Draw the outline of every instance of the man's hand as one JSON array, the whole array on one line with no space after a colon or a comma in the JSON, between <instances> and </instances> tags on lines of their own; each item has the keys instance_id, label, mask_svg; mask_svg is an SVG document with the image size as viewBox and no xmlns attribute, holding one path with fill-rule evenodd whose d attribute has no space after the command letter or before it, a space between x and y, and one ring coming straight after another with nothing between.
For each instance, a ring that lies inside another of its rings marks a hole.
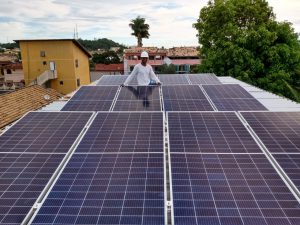
<instances>
[{"instance_id":1,"label":"man's hand","mask_svg":"<svg viewBox=\"0 0 300 225\"><path fill-rule=\"evenodd\" d=\"M126 85L122 84L121 83L120 87L124 87Z\"/></svg>"},{"instance_id":2,"label":"man's hand","mask_svg":"<svg viewBox=\"0 0 300 225\"><path fill-rule=\"evenodd\" d=\"M161 82L157 82L156 84L160 86L161 84Z\"/></svg>"}]
</instances>

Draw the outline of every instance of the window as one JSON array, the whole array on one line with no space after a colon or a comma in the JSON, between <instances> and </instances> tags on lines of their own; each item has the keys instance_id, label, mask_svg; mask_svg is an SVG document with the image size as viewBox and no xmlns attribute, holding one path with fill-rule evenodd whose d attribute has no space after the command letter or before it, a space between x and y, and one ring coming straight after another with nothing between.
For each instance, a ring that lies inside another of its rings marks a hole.
<instances>
[{"instance_id":1,"label":"window","mask_svg":"<svg viewBox=\"0 0 300 225\"><path fill-rule=\"evenodd\" d=\"M12 74L12 73L11 69L7 69L7 74Z\"/></svg>"},{"instance_id":2,"label":"window","mask_svg":"<svg viewBox=\"0 0 300 225\"><path fill-rule=\"evenodd\" d=\"M45 61L43 61L43 65L47 65L47 62Z\"/></svg>"},{"instance_id":3,"label":"window","mask_svg":"<svg viewBox=\"0 0 300 225\"><path fill-rule=\"evenodd\" d=\"M80 79L77 79L77 85L79 88L80 84Z\"/></svg>"},{"instance_id":4,"label":"window","mask_svg":"<svg viewBox=\"0 0 300 225\"><path fill-rule=\"evenodd\" d=\"M149 60L154 60L154 56L149 56Z\"/></svg>"},{"instance_id":5,"label":"window","mask_svg":"<svg viewBox=\"0 0 300 225\"><path fill-rule=\"evenodd\" d=\"M79 62L77 58L75 61L75 66L78 67L79 67Z\"/></svg>"},{"instance_id":6,"label":"window","mask_svg":"<svg viewBox=\"0 0 300 225\"><path fill-rule=\"evenodd\" d=\"M46 55L45 56L45 51L40 51L40 57L45 57Z\"/></svg>"},{"instance_id":7,"label":"window","mask_svg":"<svg viewBox=\"0 0 300 225\"><path fill-rule=\"evenodd\" d=\"M63 81L60 81L60 85L63 85Z\"/></svg>"}]
</instances>

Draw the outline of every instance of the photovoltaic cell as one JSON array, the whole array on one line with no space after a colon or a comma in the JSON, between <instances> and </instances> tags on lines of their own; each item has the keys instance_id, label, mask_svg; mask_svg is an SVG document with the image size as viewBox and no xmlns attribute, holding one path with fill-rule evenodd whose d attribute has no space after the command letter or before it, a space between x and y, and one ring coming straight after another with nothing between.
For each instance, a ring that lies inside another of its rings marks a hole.
<instances>
[{"instance_id":1,"label":"photovoltaic cell","mask_svg":"<svg viewBox=\"0 0 300 225\"><path fill-rule=\"evenodd\" d=\"M267 110L258 100L253 98L248 98L250 99L212 99L213 102L216 107L219 111L243 111L249 110L262 111Z\"/></svg>"},{"instance_id":2,"label":"photovoltaic cell","mask_svg":"<svg viewBox=\"0 0 300 225\"><path fill-rule=\"evenodd\" d=\"M182 85L189 84L189 82L187 78L187 75L183 74L179 75L173 74L165 74L163 75L158 75L160 82L161 80L162 85Z\"/></svg>"},{"instance_id":3,"label":"photovoltaic cell","mask_svg":"<svg viewBox=\"0 0 300 225\"><path fill-rule=\"evenodd\" d=\"M282 225L284 224L295 225L300 223L300 204L263 154L175 154L171 154L172 191L173 193L174 217L175 225L183 224L196 225L208 224L219 225Z\"/></svg>"},{"instance_id":4,"label":"photovoltaic cell","mask_svg":"<svg viewBox=\"0 0 300 225\"><path fill-rule=\"evenodd\" d=\"M72 101L76 100L83 101L89 100L87 101L106 101L113 100L115 97L117 90L118 92L118 87L116 86L82 86L75 94L71 99Z\"/></svg>"},{"instance_id":5,"label":"photovoltaic cell","mask_svg":"<svg viewBox=\"0 0 300 225\"><path fill-rule=\"evenodd\" d=\"M197 112L193 113L187 112L168 112L169 138L170 153L246 153L263 153L245 127L235 114L234 112Z\"/></svg>"},{"instance_id":6,"label":"photovoltaic cell","mask_svg":"<svg viewBox=\"0 0 300 225\"><path fill-rule=\"evenodd\" d=\"M273 154L273 156L279 164L284 171L292 181L298 189L300 192L300 155L298 154Z\"/></svg>"},{"instance_id":7,"label":"photovoltaic cell","mask_svg":"<svg viewBox=\"0 0 300 225\"><path fill-rule=\"evenodd\" d=\"M67 153L74 142L90 118L93 113L46 112L30 112L7 131L0 136L0 152L18 152L47 153Z\"/></svg>"},{"instance_id":8,"label":"photovoltaic cell","mask_svg":"<svg viewBox=\"0 0 300 225\"><path fill-rule=\"evenodd\" d=\"M180 86L162 86L163 97L164 103L164 110L167 111L214 111L212 107L206 98L202 91L198 85L182 85Z\"/></svg>"},{"instance_id":9,"label":"photovoltaic cell","mask_svg":"<svg viewBox=\"0 0 300 225\"><path fill-rule=\"evenodd\" d=\"M168 99L164 100L164 110L167 111L214 111L212 107L208 101L203 99L181 100L173 100Z\"/></svg>"},{"instance_id":10,"label":"photovoltaic cell","mask_svg":"<svg viewBox=\"0 0 300 225\"><path fill-rule=\"evenodd\" d=\"M97 85L101 86L102 85L116 85L116 86L120 85L124 83L128 76L129 75L103 75L99 81L98 80Z\"/></svg>"},{"instance_id":11,"label":"photovoltaic cell","mask_svg":"<svg viewBox=\"0 0 300 225\"><path fill-rule=\"evenodd\" d=\"M29 154L5 153L1 153L0 156L0 209L0 224L21 224L21 223L34 205L43 190L65 155L63 154Z\"/></svg>"},{"instance_id":12,"label":"photovoltaic cell","mask_svg":"<svg viewBox=\"0 0 300 225\"><path fill-rule=\"evenodd\" d=\"M219 111L228 111L251 110L267 110L262 104L243 88L239 85L237 84L225 84L221 85L203 85L203 87L206 92L211 99L212 101Z\"/></svg>"},{"instance_id":13,"label":"photovoltaic cell","mask_svg":"<svg viewBox=\"0 0 300 225\"><path fill-rule=\"evenodd\" d=\"M221 84L221 83L215 74L211 74L207 73L208 74L203 73L205 74L189 74L188 77L192 85L193 84Z\"/></svg>"},{"instance_id":14,"label":"photovoltaic cell","mask_svg":"<svg viewBox=\"0 0 300 225\"><path fill-rule=\"evenodd\" d=\"M99 153L106 152L111 153L128 152L132 153L141 152L163 152L164 144L163 129L163 114L158 112L156 113L129 113L122 112L118 113L98 113L92 124L89 128L86 134L80 143L75 152L84 153L88 153L95 152Z\"/></svg>"},{"instance_id":15,"label":"photovoltaic cell","mask_svg":"<svg viewBox=\"0 0 300 225\"><path fill-rule=\"evenodd\" d=\"M122 87L117 100L114 107L113 111L161 111L161 105L160 100L159 87L155 86L125 86L127 87Z\"/></svg>"},{"instance_id":16,"label":"photovoltaic cell","mask_svg":"<svg viewBox=\"0 0 300 225\"><path fill-rule=\"evenodd\" d=\"M61 111L109 111L110 108L112 104L116 94L118 90L118 86L82 86L75 94L67 103L63 108Z\"/></svg>"},{"instance_id":17,"label":"photovoltaic cell","mask_svg":"<svg viewBox=\"0 0 300 225\"><path fill-rule=\"evenodd\" d=\"M39 211L32 224L48 225L53 224L149 224L165 224L164 209L164 171L163 154L74 154L59 178Z\"/></svg>"},{"instance_id":18,"label":"photovoltaic cell","mask_svg":"<svg viewBox=\"0 0 300 225\"><path fill-rule=\"evenodd\" d=\"M221 85L203 85L204 90L205 90L211 99L219 99L236 98L240 99L247 98L252 98L254 97L243 88L240 85L236 84L223 84Z\"/></svg>"},{"instance_id":19,"label":"photovoltaic cell","mask_svg":"<svg viewBox=\"0 0 300 225\"><path fill-rule=\"evenodd\" d=\"M163 97L164 99L183 100L202 99L207 99L198 85L181 85L179 86L164 86L162 87Z\"/></svg>"},{"instance_id":20,"label":"photovoltaic cell","mask_svg":"<svg viewBox=\"0 0 300 225\"><path fill-rule=\"evenodd\" d=\"M254 131L271 153L300 153L300 112L241 112L243 116Z\"/></svg>"},{"instance_id":21,"label":"photovoltaic cell","mask_svg":"<svg viewBox=\"0 0 300 225\"><path fill-rule=\"evenodd\" d=\"M94 100L90 101L86 100L82 101L74 101L70 100L63 108L62 111L109 111L111 107L113 101L112 100L106 101L96 101Z\"/></svg>"}]
</instances>

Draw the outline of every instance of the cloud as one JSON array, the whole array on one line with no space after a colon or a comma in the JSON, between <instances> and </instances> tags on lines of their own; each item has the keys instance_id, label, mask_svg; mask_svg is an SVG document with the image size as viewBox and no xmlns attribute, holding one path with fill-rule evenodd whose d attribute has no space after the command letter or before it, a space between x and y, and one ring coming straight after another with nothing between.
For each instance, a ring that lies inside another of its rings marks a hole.
<instances>
[{"instance_id":1,"label":"cloud","mask_svg":"<svg viewBox=\"0 0 300 225\"><path fill-rule=\"evenodd\" d=\"M15 0L0 0L0 29L1 31L0 42L11 41L15 39L30 38L72 38L76 24L81 38L87 39L102 38L106 37L127 45L135 45L136 41L135 37L131 35L131 30L129 26L130 20L140 16L146 18L146 22L150 25L150 38L144 40L144 45L150 46L150 45L170 47L175 46L179 46L198 45L197 32L191 25L196 22L199 15L200 9L207 4L207 0L191 0L183 3L181 0L165 1L164 2L157 0L150 1L142 0L113 0L109 1L105 0L75 0L71 1L63 0L29 0L25 1ZM287 20L294 23L294 28L300 33L300 16L297 10L300 6L298 0L281 1L275 0L269 0L270 5L274 6L274 10L279 21Z\"/></svg>"}]
</instances>

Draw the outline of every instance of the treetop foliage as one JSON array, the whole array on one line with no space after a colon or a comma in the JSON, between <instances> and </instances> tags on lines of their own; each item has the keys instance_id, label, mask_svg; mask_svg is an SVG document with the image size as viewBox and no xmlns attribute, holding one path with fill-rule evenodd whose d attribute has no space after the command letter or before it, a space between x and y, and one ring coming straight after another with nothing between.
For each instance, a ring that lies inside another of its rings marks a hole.
<instances>
[{"instance_id":1,"label":"treetop foliage","mask_svg":"<svg viewBox=\"0 0 300 225\"><path fill-rule=\"evenodd\" d=\"M265 0L216 0L214 1L209 1L207 6L201 9L199 18L197 22L194 26L198 31L198 35L200 46L200 55L203 60L199 68L199 72L213 72L218 75L227 76L231 76L260 87L267 90L296 100L295 91L300 85L300 46L297 35L289 22L277 22L273 10Z\"/></svg>"}]
</instances>

